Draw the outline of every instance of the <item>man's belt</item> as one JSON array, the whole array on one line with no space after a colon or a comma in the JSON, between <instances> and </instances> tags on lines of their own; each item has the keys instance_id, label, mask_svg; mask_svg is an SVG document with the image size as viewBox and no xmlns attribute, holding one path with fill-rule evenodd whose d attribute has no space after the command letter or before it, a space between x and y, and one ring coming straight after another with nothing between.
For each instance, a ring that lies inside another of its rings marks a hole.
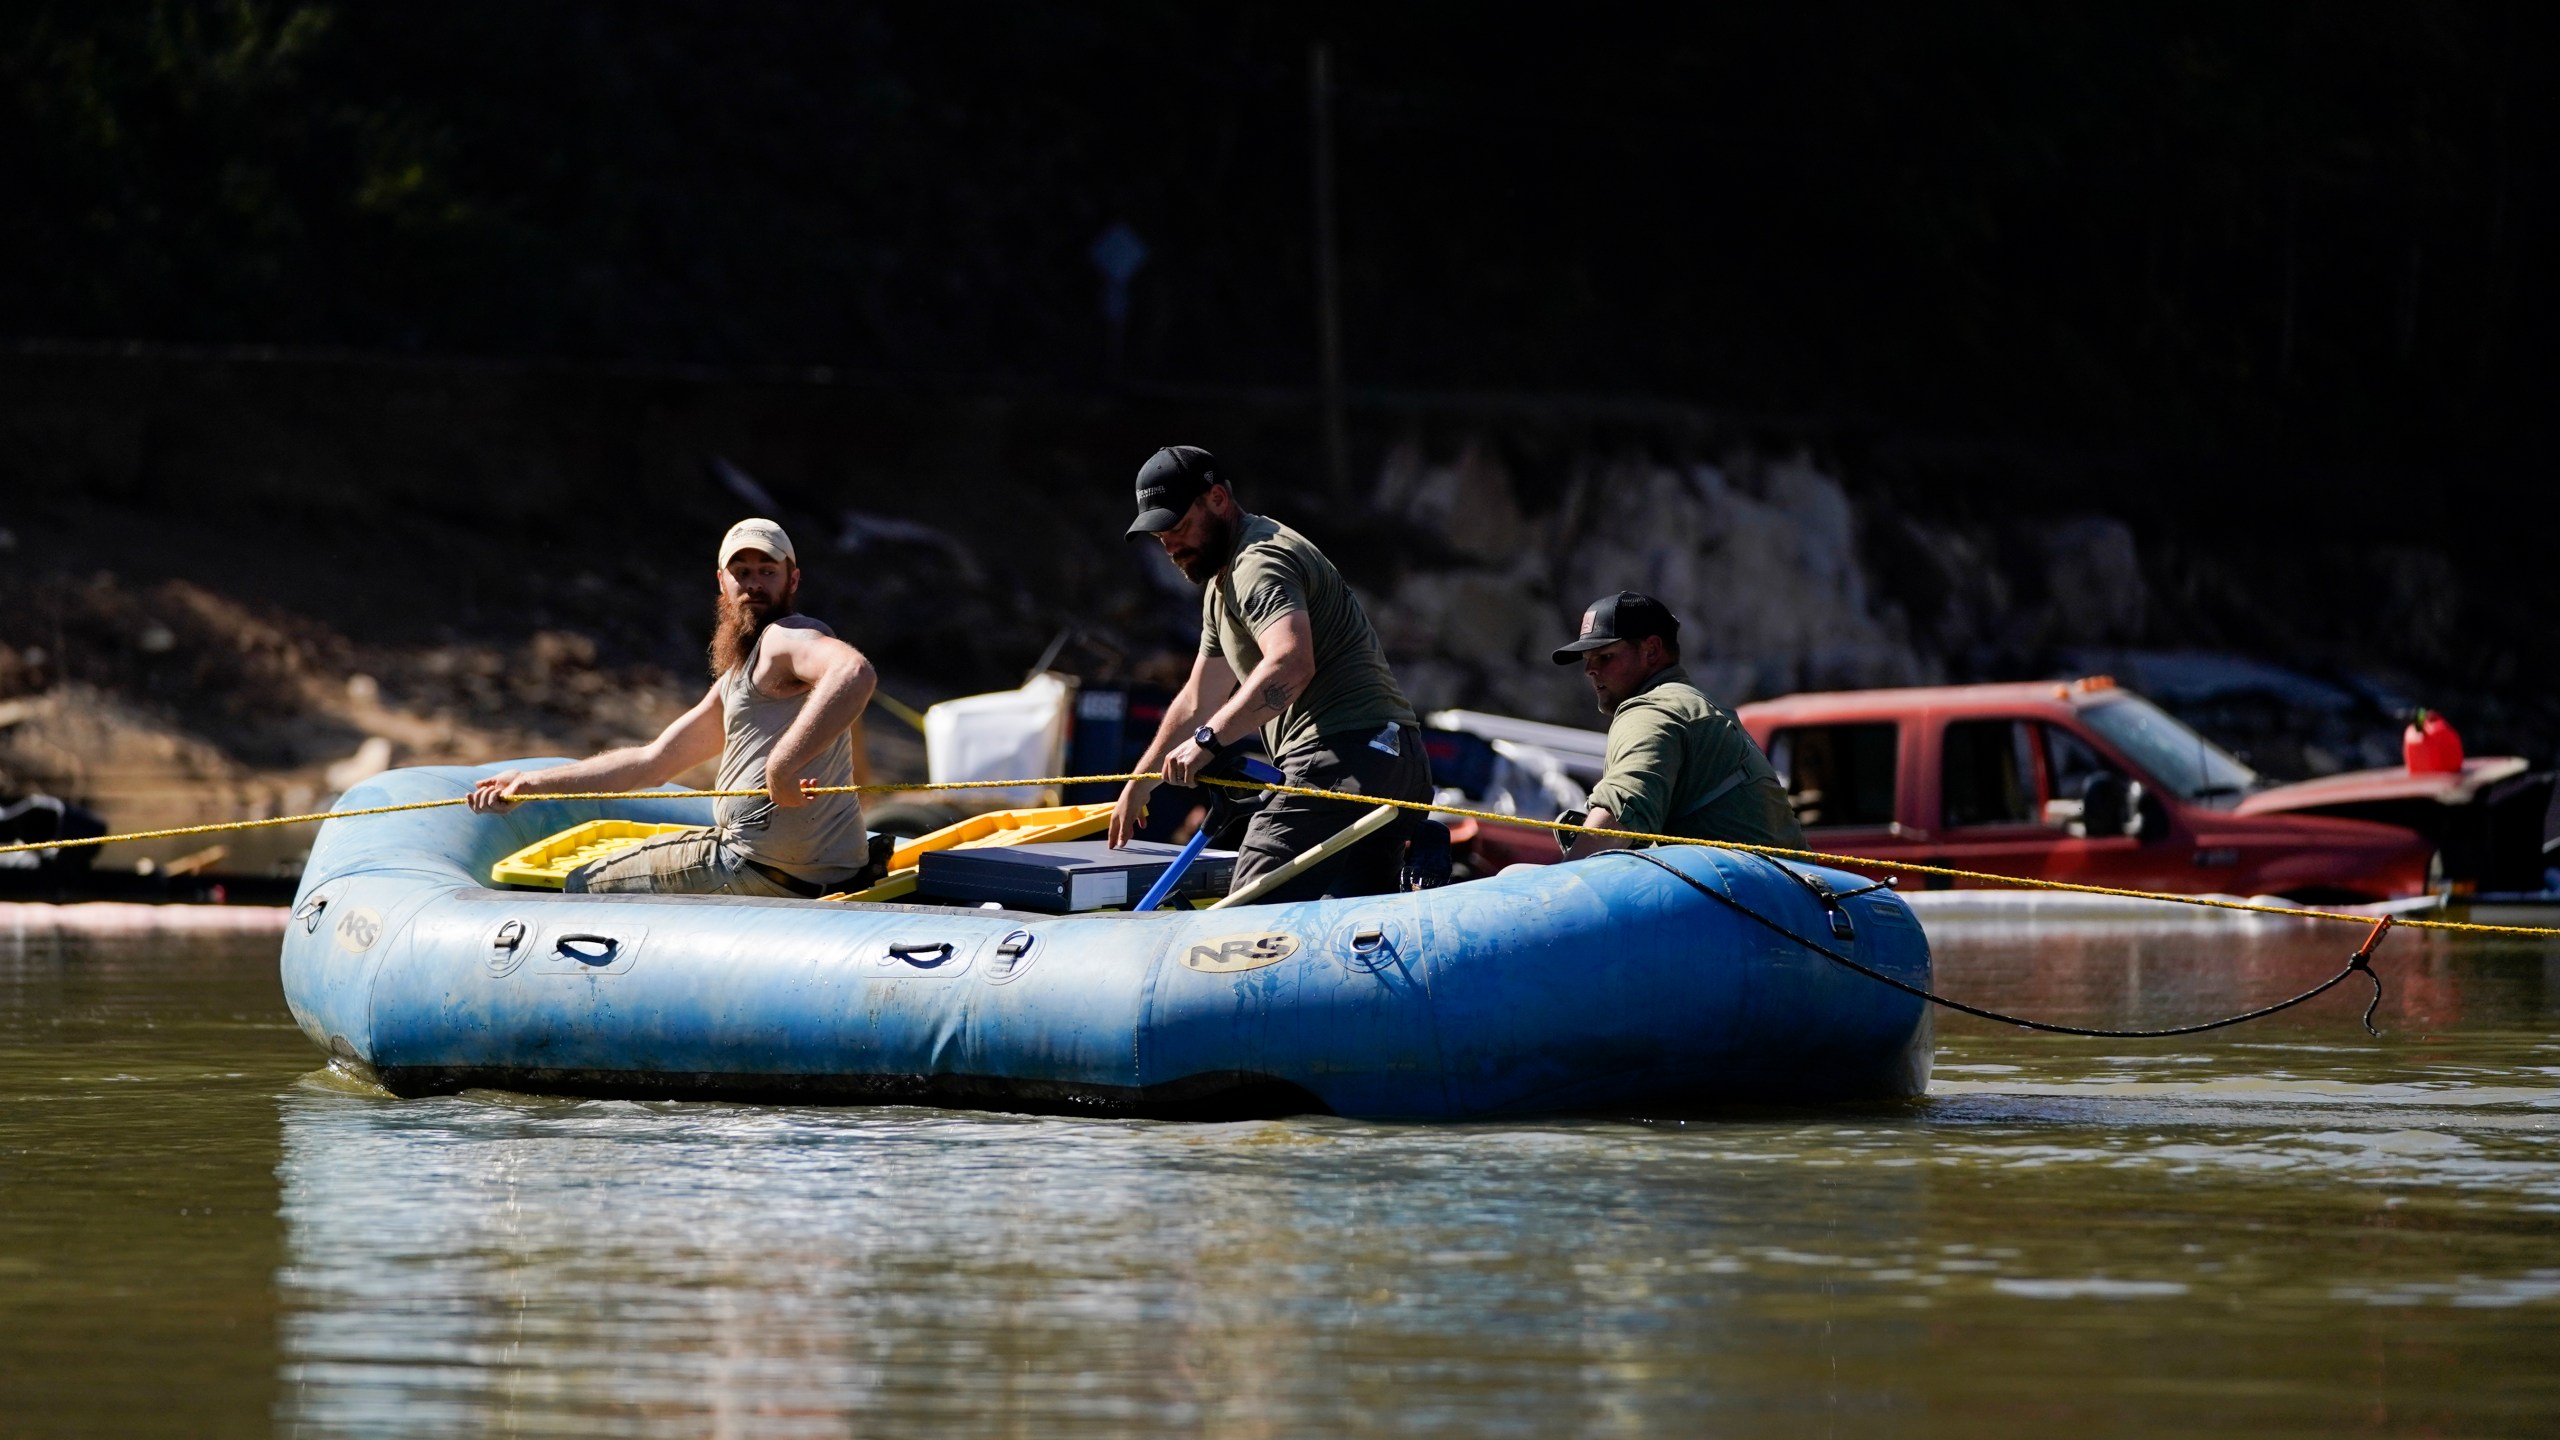
<instances>
[{"instance_id":1,"label":"man's belt","mask_svg":"<svg viewBox=\"0 0 2560 1440\"><path fill-rule=\"evenodd\" d=\"M739 857L746 867L789 892L802 898L816 899L827 892L827 887L801 879L775 867L744 857Z\"/></svg>"},{"instance_id":2,"label":"man's belt","mask_svg":"<svg viewBox=\"0 0 2560 1440\"><path fill-rule=\"evenodd\" d=\"M865 866L854 875L833 888L804 880L778 868L742 855L737 856L747 867L790 893L803 898L817 899L832 889L861 890L878 883L886 874L898 837L883 832L867 835L867 858Z\"/></svg>"}]
</instances>

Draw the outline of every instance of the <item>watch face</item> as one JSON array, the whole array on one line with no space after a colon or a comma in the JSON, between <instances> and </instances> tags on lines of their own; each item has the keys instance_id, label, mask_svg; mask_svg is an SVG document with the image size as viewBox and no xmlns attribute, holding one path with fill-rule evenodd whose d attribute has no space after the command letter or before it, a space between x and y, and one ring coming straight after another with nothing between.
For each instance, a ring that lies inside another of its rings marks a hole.
<instances>
[{"instance_id":1,"label":"watch face","mask_svg":"<svg viewBox=\"0 0 2560 1440\"><path fill-rule=\"evenodd\" d=\"M1193 739L1196 744L1204 748L1213 748L1217 743L1214 729L1204 725L1195 731Z\"/></svg>"}]
</instances>

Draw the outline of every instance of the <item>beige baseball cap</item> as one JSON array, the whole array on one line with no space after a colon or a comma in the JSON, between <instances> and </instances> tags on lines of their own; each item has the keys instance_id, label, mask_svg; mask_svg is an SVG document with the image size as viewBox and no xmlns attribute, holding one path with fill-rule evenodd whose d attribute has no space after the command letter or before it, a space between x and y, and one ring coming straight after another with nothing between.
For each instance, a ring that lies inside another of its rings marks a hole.
<instances>
[{"instance_id":1,"label":"beige baseball cap","mask_svg":"<svg viewBox=\"0 0 2560 1440\"><path fill-rule=\"evenodd\" d=\"M740 550L754 549L796 565L796 554L790 539L778 523L766 518L748 518L735 523L725 534L719 549L718 565L723 569Z\"/></svg>"}]
</instances>

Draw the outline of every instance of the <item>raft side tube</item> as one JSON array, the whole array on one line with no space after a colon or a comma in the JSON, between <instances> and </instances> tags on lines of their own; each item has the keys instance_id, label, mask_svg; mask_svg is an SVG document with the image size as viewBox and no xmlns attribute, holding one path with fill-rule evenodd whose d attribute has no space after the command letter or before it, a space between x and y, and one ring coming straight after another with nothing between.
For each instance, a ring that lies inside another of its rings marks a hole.
<instances>
[{"instance_id":1,"label":"raft side tube","mask_svg":"<svg viewBox=\"0 0 2560 1440\"><path fill-rule=\"evenodd\" d=\"M1637 858L1611 855L1414 894L1190 912L1066 915L734 897L602 896L491 889L476 880L489 863L570 822L600 817L707 822L707 800L548 803L486 817L455 807L326 823L281 958L288 1003L313 1041L407 1095L479 1086L590 1095L927 1104L1097 1114L1200 1116L1312 1112L1392 1119L1664 1111L1737 1100L1893 1099L1925 1090L1932 1034L1923 1003L1822 959ZM1837 938L1819 901L1765 859L1702 846L1651 853L1781 925L1914 985L1929 983L1928 942L1900 898L1882 891L1843 901L1857 935ZM492 767L392 771L348 794L342 809L458 795ZM1815 870L1843 890L1858 877Z\"/></svg>"}]
</instances>

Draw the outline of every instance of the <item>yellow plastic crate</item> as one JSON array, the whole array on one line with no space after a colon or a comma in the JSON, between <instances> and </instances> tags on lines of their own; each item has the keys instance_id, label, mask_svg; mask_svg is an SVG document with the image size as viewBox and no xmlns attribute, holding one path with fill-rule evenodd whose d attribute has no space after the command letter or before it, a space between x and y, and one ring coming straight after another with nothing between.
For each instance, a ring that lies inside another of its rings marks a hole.
<instances>
[{"instance_id":1,"label":"yellow plastic crate","mask_svg":"<svg viewBox=\"0 0 2560 1440\"><path fill-rule=\"evenodd\" d=\"M665 834L700 828L672 823L649 823L612 819L589 821L550 836L508 856L493 865L491 875L493 883L558 890L563 888L567 874L580 866Z\"/></svg>"},{"instance_id":2,"label":"yellow plastic crate","mask_svg":"<svg viewBox=\"0 0 2560 1440\"><path fill-rule=\"evenodd\" d=\"M891 871L916 866L927 851L996 845L1003 846L1083 838L1106 828L1112 804L1100 803L985 812L921 836L901 842L891 854Z\"/></svg>"},{"instance_id":3,"label":"yellow plastic crate","mask_svg":"<svg viewBox=\"0 0 2560 1440\"><path fill-rule=\"evenodd\" d=\"M890 871L881 881L862 891L827 895L826 900L866 902L890 901L915 891L922 855L936 850L1006 846L1086 838L1107 829L1112 804L1099 803L987 812L899 844L892 854Z\"/></svg>"}]
</instances>

